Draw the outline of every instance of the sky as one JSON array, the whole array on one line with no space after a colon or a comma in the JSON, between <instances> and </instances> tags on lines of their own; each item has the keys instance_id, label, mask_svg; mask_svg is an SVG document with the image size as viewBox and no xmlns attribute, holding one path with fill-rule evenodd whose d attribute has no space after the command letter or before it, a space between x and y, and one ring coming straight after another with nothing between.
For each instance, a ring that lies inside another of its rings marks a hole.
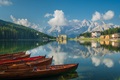
<instances>
[{"instance_id":1,"label":"sky","mask_svg":"<svg viewBox=\"0 0 120 80\"><path fill-rule=\"evenodd\" d=\"M66 21L75 20L79 20L81 21L85 19L85 20L98 21L103 21L107 23L111 23L113 24L120 25L120 0L0 0L0 19L7 21L14 22L14 23L21 24L27 26L37 27L52 26L62 26L66 25Z\"/></svg>"}]
</instances>

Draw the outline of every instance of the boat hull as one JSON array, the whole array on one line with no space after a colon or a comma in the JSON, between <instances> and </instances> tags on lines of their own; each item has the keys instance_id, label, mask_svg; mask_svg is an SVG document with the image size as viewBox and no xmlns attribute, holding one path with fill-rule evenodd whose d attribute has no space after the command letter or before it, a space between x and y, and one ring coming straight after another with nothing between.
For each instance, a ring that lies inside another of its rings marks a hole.
<instances>
[{"instance_id":1,"label":"boat hull","mask_svg":"<svg viewBox=\"0 0 120 80\"><path fill-rule=\"evenodd\" d=\"M4 65L0 66L0 71L7 70L21 69L27 69L28 67L28 69L35 66L40 66L47 65L51 65L52 61L52 58L42 58L44 59L39 59L36 61L26 62L15 64L8 65Z\"/></svg>"},{"instance_id":2,"label":"boat hull","mask_svg":"<svg viewBox=\"0 0 120 80\"><path fill-rule=\"evenodd\" d=\"M79 64L75 64L71 66L69 66L61 67L63 65L59 66L57 66L62 68L50 69L42 69L38 68L40 69L36 71L30 70L18 71L8 72L10 71L6 72L4 72L2 73L1 71L0 75L0 79L6 79L4 78L11 79L15 79L19 78L17 79L31 78L42 77L46 77L59 75L64 74L68 72L75 71L77 69L78 65ZM71 64L66 64L69 65ZM49 68L51 67L50 65Z\"/></svg>"},{"instance_id":3,"label":"boat hull","mask_svg":"<svg viewBox=\"0 0 120 80\"><path fill-rule=\"evenodd\" d=\"M25 62L36 61L36 60L45 58L45 56L39 56L35 57L25 58L21 58L10 60L4 60L0 62L0 65L8 65L20 63Z\"/></svg>"},{"instance_id":4,"label":"boat hull","mask_svg":"<svg viewBox=\"0 0 120 80\"><path fill-rule=\"evenodd\" d=\"M16 58L22 56L26 55L25 54L25 52L17 52L19 53L11 54L6 54L0 55L0 60L4 60Z\"/></svg>"}]
</instances>

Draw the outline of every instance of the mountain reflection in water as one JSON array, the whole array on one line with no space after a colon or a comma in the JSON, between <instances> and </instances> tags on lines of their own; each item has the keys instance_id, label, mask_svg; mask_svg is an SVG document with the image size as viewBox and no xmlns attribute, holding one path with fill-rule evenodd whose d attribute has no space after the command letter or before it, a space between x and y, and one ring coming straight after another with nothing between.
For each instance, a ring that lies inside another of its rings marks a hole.
<instances>
[{"instance_id":1,"label":"mountain reflection in water","mask_svg":"<svg viewBox=\"0 0 120 80\"><path fill-rule=\"evenodd\" d=\"M20 49L27 50L28 53L31 53L31 56L45 55L48 57L54 56L53 57L53 63L51 63L55 65L58 64L62 64L75 63L79 63L79 65L76 71L77 73L77 76L72 78L70 76L68 79L68 75L61 75L61 77L57 77L56 79L55 75L53 78L49 78L49 80L84 80L119 80L120 76L120 43L118 42L102 41L98 42L92 41L88 42L82 41L67 41L67 43L65 44L61 44L57 42L52 42L44 45L44 43L42 42L37 42L37 43L33 41L34 42L27 43L27 45L25 47L23 46L20 48L18 50ZM6 47L4 46L4 52L7 52L5 51L6 49L8 53L9 50L15 50L17 51L17 49L14 49L15 47L12 49L10 49L10 47ZM67 73L72 76L71 74L75 75L76 73ZM8 43L8 46L9 46L15 43L10 43L10 45ZM40 78L38 79L32 79L35 80L41 80ZM3 47L3 45L1 48L1 52ZM15 44L18 44L16 41ZM6 44L1 44L4 45L5 45ZM24 48L26 47L27 49ZM43 78L42 80L44 80ZM32 47L33 46L35 47Z\"/></svg>"},{"instance_id":2,"label":"mountain reflection in water","mask_svg":"<svg viewBox=\"0 0 120 80\"><path fill-rule=\"evenodd\" d=\"M30 50L28 51L32 53L31 56L41 55L45 55L45 54L49 57L53 56L53 64L62 64L75 63L79 63L79 66L77 70L78 76L78 77L71 80L87 80L89 79L94 80L111 80L118 79L120 76L119 71L120 73L120 68L119 70L120 64L120 51L119 52L118 48L120 49L120 47L118 46L113 46L113 42L103 42L104 44L99 43L101 42L90 41L92 42L86 42L82 41L78 42L73 41L68 41L66 44L62 44L55 42L47 44L48 45L41 46L35 49Z\"/></svg>"}]
</instances>

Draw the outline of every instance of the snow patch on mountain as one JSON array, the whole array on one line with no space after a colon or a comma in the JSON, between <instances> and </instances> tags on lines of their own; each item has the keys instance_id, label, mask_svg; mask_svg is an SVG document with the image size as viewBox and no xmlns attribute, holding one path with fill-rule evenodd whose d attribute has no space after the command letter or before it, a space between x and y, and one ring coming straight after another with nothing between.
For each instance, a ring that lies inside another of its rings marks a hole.
<instances>
[{"instance_id":1,"label":"snow patch on mountain","mask_svg":"<svg viewBox=\"0 0 120 80\"><path fill-rule=\"evenodd\" d=\"M65 34L69 36L67 37L75 37L79 35L81 33L88 32L97 31L101 31L106 30L110 28L113 28L120 27L119 25L115 25L111 23L106 24L105 22L101 21L102 22L98 21L100 22L96 22L89 20L85 20L81 21L76 19L72 20L70 20L68 21L68 25L59 27L59 29L54 28L53 30L53 27L52 30L51 29L51 28L50 26L45 27L43 30L44 32L49 34L50 35L57 36L60 34ZM49 33L49 29L50 30L52 31L51 32Z\"/></svg>"}]
</instances>

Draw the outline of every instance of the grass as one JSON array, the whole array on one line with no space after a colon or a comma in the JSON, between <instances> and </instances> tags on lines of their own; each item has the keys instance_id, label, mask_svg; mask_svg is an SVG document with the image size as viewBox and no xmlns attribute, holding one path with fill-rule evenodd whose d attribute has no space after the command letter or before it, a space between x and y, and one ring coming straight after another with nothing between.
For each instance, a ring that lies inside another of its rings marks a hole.
<instances>
[{"instance_id":1,"label":"grass","mask_svg":"<svg viewBox=\"0 0 120 80\"><path fill-rule=\"evenodd\" d=\"M73 40L77 40L88 41L92 41L90 40L95 41L100 41L100 38L78 38L80 39L75 39Z\"/></svg>"},{"instance_id":2,"label":"grass","mask_svg":"<svg viewBox=\"0 0 120 80\"><path fill-rule=\"evenodd\" d=\"M95 38L75 38L73 39L69 39L71 40L80 41L78 40L87 41L113 41L120 42L120 39L113 40L109 39L105 39Z\"/></svg>"}]
</instances>

